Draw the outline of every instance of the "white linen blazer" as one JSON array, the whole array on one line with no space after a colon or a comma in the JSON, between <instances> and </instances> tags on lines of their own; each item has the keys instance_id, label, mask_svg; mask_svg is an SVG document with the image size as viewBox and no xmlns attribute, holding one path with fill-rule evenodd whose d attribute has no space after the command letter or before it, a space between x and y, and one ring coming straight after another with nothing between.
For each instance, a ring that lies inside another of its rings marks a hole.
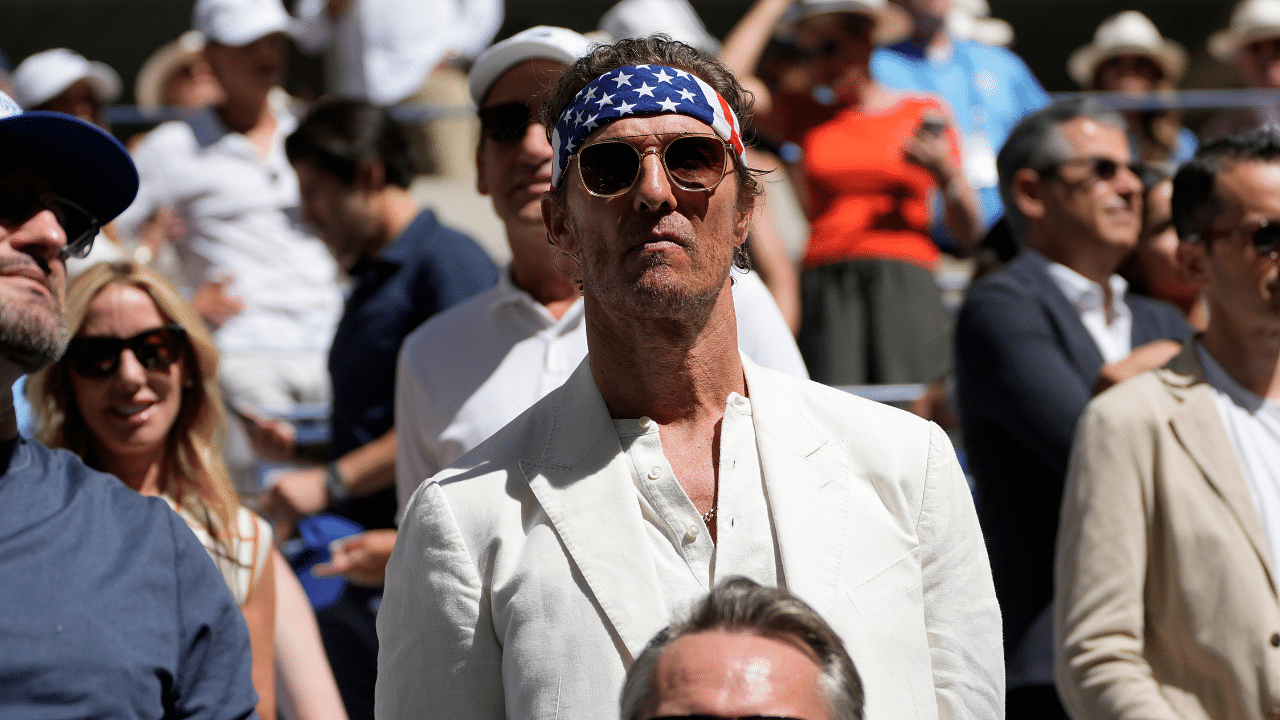
<instances>
[{"instance_id":1,"label":"white linen blazer","mask_svg":"<svg viewBox=\"0 0 1280 720\"><path fill-rule=\"evenodd\" d=\"M635 485L605 405L585 360L568 381L485 442L420 487L411 498L391 557L378 622L380 649L375 712L381 720L432 717L460 720L616 718L624 672L651 637L674 619L662 598ZM937 426L898 410L744 361L760 459L786 587L821 613L842 637L864 681L868 720L923 718L1003 718L1004 680L1000 616L982 537L967 486L947 437Z\"/></svg>"}]
</instances>

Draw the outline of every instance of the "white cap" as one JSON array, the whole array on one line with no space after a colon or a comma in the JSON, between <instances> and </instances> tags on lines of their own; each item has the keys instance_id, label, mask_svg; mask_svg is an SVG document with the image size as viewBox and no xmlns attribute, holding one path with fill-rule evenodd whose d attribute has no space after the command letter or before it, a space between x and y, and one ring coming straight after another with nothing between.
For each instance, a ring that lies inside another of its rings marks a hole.
<instances>
[{"instance_id":1,"label":"white cap","mask_svg":"<svg viewBox=\"0 0 1280 720\"><path fill-rule=\"evenodd\" d=\"M588 53L595 43L580 33L565 28L550 26L534 26L491 46L478 57L472 66L469 76L469 90L473 101L478 107L490 88L509 68L524 61L536 59L548 59L569 65Z\"/></svg>"},{"instance_id":2,"label":"white cap","mask_svg":"<svg viewBox=\"0 0 1280 720\"><path fill-rule=\"evenodd\" d=\"M279 32L293 33L293 20L279 0L197 0L193 10L193 27L210 41L232 46L244 46L268 35Z\"/></svg>"},{"instance_id":3,"label":"white cap","mask_svg":"<svg viewBox=\"0 0 1280 720\"><path fill-rule=\"evenodd\" d=\"M1243 0L1234 9L1228 27L1210 35L1207 41L1207 48L1211 56L1225 63L1232 63L1239 52L1243 47L1256 41L1280 37L1280 0Z\"/></svg>"},{"instance_id":4,"label":"white cap","mask_svg":"<svg viewBox=\"0 0 1280 720\"><path fill-rule=\"evenodd\" d=\"M1153 23L1140 12L1128 10L1116 14L1103 21L1097 29L1092 42L1075 50L1069 58L1067 68L1073 80L1083 87L1092 87L1098 66L1109 59L1124 55L1137 55L1149 58L1160 67L1166 80L1176 83L1182 76L1187 62L1187 54L1181 44L1163 37Z\"/></svg>"},{"instance_id":5,"label":"white cap","mask_svg":"<svg viewBox=\"0 0 1280 720\"><path fill-rule=\"evenodd\" d=\"M599 29L615 39L644 37L657 33L663 33L676 40L686 43L712 55L719 50L720 42L708 32L699 16L686 0L620 0L599 20Z\"/></svg>"},{"instance_id":6,"label":"white cap","mask_svg":"<svg viewBox=\"0 0 1280 720\"><path fill-rule=\"evenodd\" d=\"M788 14L787 18L793 23L815 16L836 13L845 13L862 15L872 18L875 23L872 40L875 45L889 45L907 38L913 32L913 22L910 16L898 6L890 4L885 0L798 0L793 7L794 15Z\"/></svg>"},{"instance_id":7,"label":"white cap","mask_svg":"<svg viewBox=\"0 0 1280 720\"><path fill-rule=\"evenodd\" d=\"M10 78L16 100L21 107L29 110L51 100L79 80L87 80L99 101L105 104L115 101L120 95L122 83L120 76L109 66L102 62L90 61L74 51L64 48L56 48L33 54L21 62L13 71Z\"/></svg>"}]
</instances>

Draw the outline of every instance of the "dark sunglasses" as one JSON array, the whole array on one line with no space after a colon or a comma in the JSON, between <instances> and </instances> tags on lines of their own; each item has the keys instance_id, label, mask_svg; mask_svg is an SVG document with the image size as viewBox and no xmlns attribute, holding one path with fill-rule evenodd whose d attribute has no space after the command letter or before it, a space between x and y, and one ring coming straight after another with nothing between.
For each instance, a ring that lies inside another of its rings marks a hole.
<instances>
[{"instance_id":1,"label":"dark sunglasses","mask_svg":"<svg viewBox=\"0 0 1280 720\"><path fill-rule=\"evenodd\" d=\"M482 131L488 139L498 142L509 142L517 140L523 137L529 124L536 115L535 111L523 103L513 102L481 108L478 113L481 123Z\"/></svg>"},{"instance_id":2,"label":"dark sunglasses","mask_svg":"<svg viewBox=\"0 0 1280 720\"><path fill-rule=\"evenodd\" d=\"M186 335L184 328L176 323L144 331L130 338L122 338L106 336L84 336L73 338L69 343L64 357L71 369L79 375L92 378L106 378L118 370L122 351L128 348L147 371L165 371L182 356Z\"/></svg>"},{"instance_id":3,"label":"dark sunglasses","mask_svg":"<svg viewBox=\"0 0 1280 720\"><path fill-rule=\"evenodd\" d=\"M0 178L4 185L0 189L0 221L7 225L14 226L24 223L39 211L46 209L52 212L67 237L66 245L60 250L59 258L83 258L89 253L100 226L98 220L78 204L52 192L39 193L19 175L6 172Z\"/></svg>"},{"instance_id":4,"label":"dark sunglasses","mask_svg":"<svg viewBox=\"0 0 1280 720\"><path fill-rule=\"evenodd\" d=\"M1253 248L1259 256L1275 255L1280 248L1280 222L1275 222L1264 219L1250 226L1240 227L1225 231L1217 231L1210 233L1210 237L1215 238L1248 234Z\"/></svg>"},{"instance_id":5,"label":"dark sunglasses","mask_svg":"<svg viewBox=\"0 0 1280 720\"><path fill-rule=\"evenodd\" d=\"M580 180L587 192L599 197L614 197L625 193L633 186L640 174L643 157L650 154L657 154L669 180L674 185L686 191L707 192L717 187L731 168L727 145L719 136L701 134L679 135L660 149L651 148L642 151L622 138L613 138L585 145L576 152Z\"/></svg>"},{"instance_id":6,"label":"dark sunglasses","mask_svg":"<svg viewBox=\"0 0 1280 720\"><path fill-rule=\"evenodd\" d=\"M1135 163L1123 164L1109 158L1094 156L1072 158L1056 162L1045 168L1041 175L1057 174L1061 165L1089 163L1091 176L1101 181L1110 181L1116 177L1121 167L1127 168L1136 176L1141 178L1144 171L1144 165Z\"/></svg>"}]
</instances>

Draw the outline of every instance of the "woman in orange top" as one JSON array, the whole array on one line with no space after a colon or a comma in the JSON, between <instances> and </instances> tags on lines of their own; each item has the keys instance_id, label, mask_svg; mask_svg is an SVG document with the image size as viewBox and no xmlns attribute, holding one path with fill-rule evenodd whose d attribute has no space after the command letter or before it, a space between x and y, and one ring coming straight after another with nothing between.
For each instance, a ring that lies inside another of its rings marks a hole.
<instances>
[{"instance_id":1,"label":"woman in orange top","mask_svg":"<svg viewBox=\"0 0 1280 720\"><path fill-rule=\"evenodd\" d=\"M873 47L905 38L912 29L908 15L883 0L807 0L793 4L790 0L759 0L727 38L720 56L756 96L755 117L758 132L797 144L811 230L801 282L802 316L799 344L813 378L829 384L934 383L950 371L950 319L932 275L941 253L929 238L933 193L940 193L945 223L952 234L965 240L964 253L980 240L981 224L976 198L964 177L959 145L949 125L946 103L930 95L889 90L871 78L869 67ZM787 24L805 61L809 92L775 97L752 73L774 29L789 11L795 15Z\"/></svg>"}]
</instances>

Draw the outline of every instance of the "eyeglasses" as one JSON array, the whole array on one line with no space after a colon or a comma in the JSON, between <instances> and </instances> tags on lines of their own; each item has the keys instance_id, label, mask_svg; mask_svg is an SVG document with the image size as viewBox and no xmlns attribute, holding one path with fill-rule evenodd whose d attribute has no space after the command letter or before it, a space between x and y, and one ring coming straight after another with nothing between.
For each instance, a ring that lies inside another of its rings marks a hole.
<instances>
[{"instance_id":1,"label":"eyeglasses","mask_svg":"<svg viewBox=\"0 0 1280 720\"><path fill-rule=\"evenodd\" d=\"M509 142L517 140L523 137L530 122L534 119L535 111L523 103L512 102L481 108L478 112L481 123L482 130L486 137L496 142Z\"/></svg>"},{"instance_id":2,"label":"eyeglasses","mask_svg":"<svg viewBox=\"0 0 1280 720\"><path fill-rule=\"evenodd\" d=\"M1275 256L1280 249L1280 221L1274 221L1263 219L1252 224L1223 231L1213 231L1208 234L1210 238L1233 237L1242 234L1247 234L1254 251L1260 256ZM1192 236L1192 240L1200 239L1197 236Z\"/></svg>"},{"instance_id":3,"label":"eyeglasses","mask_svg":"<svg viewBox=\"0 0 1280 720\"><path fill-rule=\"evenodd\" d=\"M15 226L25 222L42 209L51 211L67 237L67 242L58 254L61 259L82 258L88 255L100 226L100 222L80 205L53 192L37 193L31 184L18 175L6 172L0 180L8 180L0 190L0 223Z\"/></svg>"},{"instance_id":4,"label":"eyeglasses","mask_svg":"<svg viewBox=\"0 0 1280 720\"><path fill-rule=\"evenodd\" d=\"M1061 165L1089 163L1091 176L1101 181L1110 181L1116 177L1121 167L1127 168L1135 175L1140 178L1145 166L1136 163L1122 164L1110 158L1094 156L1071 158L1056 162L1048 166L1039 174L1043 175L1057 174Z\"/></svg>"},{"instance_id":5,"label":"eyeglasses","mask_svg":"<svg viewBox=\"0 0 1280 720\"><path fill-rule=\"evenodd\" d=\"M163 372L180 359L185 345L186 332L181 325L170 324L142 332L129 338L122 338L106 336L84 336L73 338L68 345L65 358L71 369L81 376L93 378L106 378L118 370L122 351L128 348L146 370Z\"/></svg>"},{"instance_id":6,"label":"eyeglasses","mask_svg":"<svg viewBox=\"0 0 1280 720\"><path fill-rule=\"evenodd\" d=\"M592 195L606 198L618 196L628 191L639 177L644 155L657 154L670 182L685 191L709 192L719 185L731 167L727 145L719 136L703 134L691 134L677 136L660 149L651 148L642 150L620 138L613 138L585 145L577 151L579 177L584 188Z\"/></svg>"}]
</instances>

